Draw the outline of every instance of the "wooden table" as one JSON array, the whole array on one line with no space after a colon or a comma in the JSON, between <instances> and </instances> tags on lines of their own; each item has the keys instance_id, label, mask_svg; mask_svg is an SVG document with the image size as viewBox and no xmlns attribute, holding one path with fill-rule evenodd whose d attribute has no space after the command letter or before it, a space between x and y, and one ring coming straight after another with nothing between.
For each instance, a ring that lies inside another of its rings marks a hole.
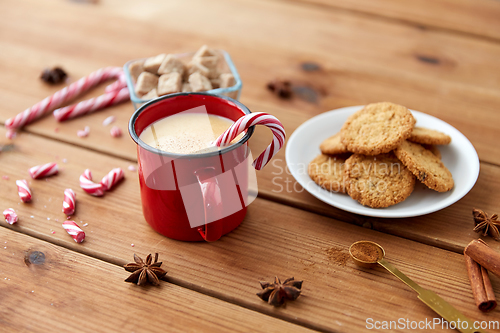
<instances>
[{"instance_id":1,"label":"wooden table","mask_svg":"<svg viewBox=\"0 0 500 333\"><path fill-rule=\"evenodd\" d=\"M110 115L117 116L116 124L125 131L133 108L130 102L87 116L58 124L51 115L25 128L14 141L15 149L0 153L0 178L0 209L15 208L21 220L12 226L0 220L0 332L77 332L244 331L282 332L295 331L357 332L366 330L367 319L425 321L438 316L417 299L415 293L382 269L359 269L351 261L334 260L333 254L346 254L349 244L362 238L383 244L389 260L422 286L434 290L472 320L499 320L499 309L487 314L480 313L474 305L462 254L465 244L479 236L473 232L472 207L492 213L500 211L500 21L500 2L494 0L342 1L310 0L218 0L164 1L102 0L95 4L56 0L4 0L0 2L0 94L1 98L0 123L58 90L38 80L42 68L61 64L74 80L104 66L121 66L128 60L163 53L191 51L204 44L229 51L244 82L241 101L252 110L273 113L283 122L289 135L305 120L326 111L340 107L387 100L439 117L464 133L476 147L482 164L479 178L473 190L456 204L433 214L408 219L380 219L354 215L324 204L300 188L289 173L278 171L285 166L284 149L276 157L276 162L258 173L259 195L239 228L215 243L186 243L165 238L149 228L142 215L137 174L126 169L136 163L135 143L126 135L114 140L100 123ZM129 275L121 266L132 261L134 252L143 257L157 251L168 275L160 287L140 287L122 281ZM261 280L271 281L275 275L305 280L301 297L281 308L273 308L255 296ZM102 198L90 197L79 188L78 177L88 167L99 177L115 166L125 169L126 181ZM278 77L309 85L323 93L314 104L297 98L282 101L265 89L266 82ZM58 176L30 182L35 197L31 204L19 203L15 179L28 179L28 167L56 160L62 169ZM63 189L70 187L77 192L77 211L74 218L88 235L83 244L76 244L61 227ZM250 145L255 154L264 148L271 138L266 129L258 128ZM27 265L23 259L31 251L42 251L47 258L44 265ZM319 63L321 70L307 73L300 65L305 62ZM89 138L77 138L76 131L87 125L92 129ZM500 278L492 276L495 291L500 298ZM485 237L489 245L500 251L500 243ZM8 143L3 126L0 130L0 144ZM292 191L279 191L287 182ZM98 95L103 88L84 97Z\"/></svg>"}]
</instances>

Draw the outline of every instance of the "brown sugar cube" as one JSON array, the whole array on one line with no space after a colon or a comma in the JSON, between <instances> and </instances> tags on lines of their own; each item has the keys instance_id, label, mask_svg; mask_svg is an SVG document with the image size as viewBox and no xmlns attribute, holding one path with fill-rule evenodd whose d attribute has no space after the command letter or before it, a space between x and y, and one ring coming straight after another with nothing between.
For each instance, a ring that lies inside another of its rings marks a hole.
<instances>
[{"instance_id":1,"label":"brown sugar cube","mask_svg":"<svg viewBox=\"0 0 500 333\"><path fill-rule=\"evenodd\" d=\"M203 65L203 63L202 59L207 59L205 58L193 58L188 66L188 73L189 75L195 72L199 72L210 79L214 79L218 77L219 76L219 72L217 66L209 67Z\"/></svg>"},{"instance_id":2,"label":"brown sugar cube","mask_svg":"<svg viewBox=\"0 0 500 333\"><path fill-rule=\"evenodd\" d=\"M153 99L158 97L157 90L157 88L154 88L146 94L142 96L142 99L147 100Z\"/></svg>"},{"instance_id":3,"label":"brown sugar cube","mask_svg":"<svg viewBox=\"0 0 500 333\"><path fill-rule=\"evenodd\" d=\"M188 83L183 83L182 88L182 92L192 92L191 85Z\"/></svg>"},{"instance_id":4,"label":"brown sugar cube","mask_svg":"<svg viewBox=\"0 0 500 333\"><path fill-rule=\"evenodd\" d=\"M199 57L193 58L193 60L210 69L213 69L217 67L219 61L219 57L217 56L209 56L205 57Z\"/></svg>"},{"instance_id":5,"label":"brown sugar cube","mask_svg":"<svg viewBox=\"0 0 500 333\"><path fill-rule=\"evenodd\" d=\"M181 74L177 72L173 72L173 73L161 75L158 82L157 92L159 96L182 91L181 90L182 82L182 78Z\"/></svg>"},{"instance_id":6,"label":"brown sugar cube","mask_svg":"<svg viewBox=\"0 0 500 333\"><path fill-rule=\"evenodd\" d=\"M220 87L222 88L226 88L234 86L236 83L234 76L230 73L224 73L219 76L220 82Z\"/></svg>"},{"instance_id":7,"label":"brown sugar cube","mask_svg":"<svg viewBox=\"0 0 500 333\"><path fill-rule=\"evenodd\" d=\"M157 74L159 68L163 62L166 56L166 54L161 54L154 57L151 57L147 59L146 60L143 66L144 66L144 70L154 74Z\"/></svg>"},{"instance_id":8,"label":"brown sugar cube","mask_svg":"<svg viewBox=\"0 0 500 333\"><path fill-rule=\"evenodd\" d=\"M202 75L207 77L210 73L210 69L204 66L197 61L196 61L193 59L188 65L188 69L187 74L188 78L191 74L198 72Z\"/></svg>"},{"instance_id":9,"label":"brown sugar cube","mask_svg":"<svg viewBox=\"0 0 500 333\"><path fill-rule=\"evenodd\" d=\"M129 66L129 71L134 83L138 81L137 80L140 74L144 71L144 66L143 68L144 62L144 60L139 60L132 62Z\"/></svg>"},{"instance_id":10,"label":"brown sugar cube","mask_svg":"<svg viewBox=\"0 0 500 333\"><path fill-rule=\"evenodd\" d=\"M202 57L216 56L216 54L214 50L210 49L207 45L203 45L195 54L193 57L193 58Z\"/></svg>"},{"instance_id":11,"label":"brown sugar cube","mask_svg":"<svg viewBox=\"0 0 500 333\"><path fill-rule=\"evenodd\" d=\"M212 83L212 88L215 89L220 88L220 86L221 82L219 78L214 78L216 79L210 79L211 85Z\"/></svg>"},{"instance_id":12,"label":"brown sugar cube","mask_svg":"<svg viewBox=\"0 0 500 333\"><path fill-rule=\"evenodd\" d=\"M189 76L189 83L193 92L207 91L212 89L212 86L208 78L202 75L198 72L195 72Z\"/></svg>"},{"instance_id":13,"label":"brown sugar cube","mask_svg":"<svg viewBox=\"0 0 500 333\"><path fill-rule=\"evenodd\" d=\"M169 54L165 58L160 66L158 70L158 74L162 75L163 74L167 74L175 72L179 73L182 75L183 74L185 69L185 65L178 58L173 55Z\"/></svg>"},{"instance_id":14,"label":"brown sugar cube","mask_svg":"<svg viewBox=\"0 0 500 333\"><path fill-rule=\"evenodd\" d=\"M144 72L139 75L135 89L136 94L141 95L148 93L150 91L157 86L158 82L158 76L154 74L152 74L148 72Z\"/></svg>"}]
</instances>

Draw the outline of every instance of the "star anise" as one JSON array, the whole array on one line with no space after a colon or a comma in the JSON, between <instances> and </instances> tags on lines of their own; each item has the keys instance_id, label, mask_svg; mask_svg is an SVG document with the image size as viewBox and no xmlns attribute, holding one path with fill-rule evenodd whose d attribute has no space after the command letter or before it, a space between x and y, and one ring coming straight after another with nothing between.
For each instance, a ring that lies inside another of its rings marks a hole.
<instances>
[{"instance_id":1,"label":"star anise","mask_svg":"<svg viewBox=\"0 0 500 333\"><path fill-rule=\"evenodd\" d=\"M159 280L165 276L168 273L161 268L162 262L158 262L158 253L155 253L155 259L153 263L151 253L147 256L145 261L144 261L134 253L134 257L135 263L130 263L124 266L125 270L133 273L124 281L128 282L137 283L137 285L143 285L148 282L154 285L159 285Z\"/></svg>"},{"instance_id":2,"label":"star anise","mask_svg":"<svg viewBox=\"0 0 500 333\"><path fill-rule=\"evenodd\" d=\"M300 294L303 281L296 281L293 277L285 280L282 284L278 277L275 277L274 283L264 282L261 281L260 284L263 290L256 294L263 300L266 301L270 304L277 307L283 305L286 299L292 301L298 298Z\"/></svg>"},{"instance_id":3,"label":"star anise","mask_svg":"<svg viewBox=\"0 0 500 333\"><path fill-rule=\"evenodd\" d=\"M41 79L45 82L51 84L57 84L62 82L66 79L67 75L65 71L61 68L59 67L55 67L51 69L48 68L43 71L41 75Z\"/></svg>"},{"instance_id":4,"label":"star anise","mask_svg":"<svg viewBox=\"0 0 500 333\"><path fill-rule=\"evenodd\" d=\"M267 84L267 88L281 98L286 99L290 98L292 94L292 86L290 81L288 80L281 80L277 79L272 81Z\"/></svg>"},{"instance_id":5,"label":"star anise","mask_svg":"<svg viewBox=\"0 0 500 333\"><path fill-rule=\"evenodd\" d=\"M499 242L500 238L500 220L498 220L498 214L494 214L490 217L483 211L479 209L473 209L473 217L475 222L475 226L473 230L476 232L481 232L482 230L482 235L485 236L489 235Z\"/></svg>"}]
</instances>

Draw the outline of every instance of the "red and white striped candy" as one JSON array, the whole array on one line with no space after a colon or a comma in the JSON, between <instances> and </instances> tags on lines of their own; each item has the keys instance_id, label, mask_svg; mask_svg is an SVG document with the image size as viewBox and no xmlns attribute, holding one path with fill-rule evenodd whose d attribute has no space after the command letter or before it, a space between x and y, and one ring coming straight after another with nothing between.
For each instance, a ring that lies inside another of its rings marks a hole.
<instances>
[{"instance_id":1,"label":"red and white striped candy","mask_svg":"<svg viewBox=\"0 0 500 333\"><path fill-rule=\"evenodd\" d=\"M100 96L68 106L58 109L53 112L54 117L60 122L65 120L70 119L87 114L91 113L104 108L110 106L129 100L130 96L127 86L118 90L112 90Z\"/></svg>"},{"instance_id":2,"label":"red and white striped candy","mask_svg":"<svg viewBox=\"0 0 500 333\"><path fill-rule=\"evenodd\" d=\"M122 131L119 127L115 126L113 126L110 130L110 135L113 137L117 138L122 136Z\"/></svg>"},{"instance_id":3,"label":"red and white striped candy","mask_svg":"<svg viewBox=\"0 0 500 333\"><path fill-rule=\"evenodd\" d=\"M273 142L267 147L265 151L260 154L258 158L254 160L253 165L257 171L258 170L262 169L281 148L284 144L285 140L285 131L283 126L277 118L269 114L262 112L258 112L254 113L248 114L240 118L215 140L215 145L218 146L228 145L233 140L242 132L255 125L263 125L268 127L273 132Z\"/></svg>"},{"instance_id":4,"label":"red and white striped candy","mask_svg":"<svg viewBox=\"0 0 500 333\"><path fill-rule=\"evenodd\" d=\"M101 181L101 183L103 186L105 190L109 190L124 178L124 173L122 169L120 168L114 168L116 169L112 169L106 176L105 175Z\"/></svg>"},{"instance_id":5,"label":"red and white striped candy","mask_svg":"<svg viewBox=\"0 0 500 333\"><path fill-rule=\"evenodd\" d=\"M112 123L116 120L116 117L114 116L110 116L108 117L104 120L102 124L103 126L107 126Z\"/></svg>"},{"instance_id":6,"label":"red and white striped candy","mask_svg":"<svg viewBox=\"0 0 500 333\"><path fill-rule=\"evenodd\" d=\"M75 200L76 195L74 191L71 189L65 189L64 194L63 208L62 210L65 215L69 216L73 214L75 210L76 201Z\"/></svg>"},{"instance_id":7,"label":"red and white striped candy","mask_svg":"<svg viewBox=\"0 0 500 333\"><path fill-rule=\"evenodd\" d=\"M89 194L95 196L103 196L104 194L104 190L105 190L103 185L99 183L94 183L92 180L92 175L90 170L86 169L82 175L80 177L80 185L83 190Z\"/></svg>"},{"instance_id":8,"label":"red and white striped candy","mask_svg":"<svg viewBox=\"0 0 500 333\"><path fill-rule=\"evenodd\" d=\"M62 225L63 227L66 231L75 241L75 242L80 243L85 239L85 234L83 230L73 221L64 221Z\"/></svg>"},{"instance_id":9,"label":"red and white striped candy","mask_svg":"<svg viewBox=\"0 0 500 333\"><path fill-rule=\"evenodd\" d=\"M90 128L89 126L85 126L84 130L78 130L77 132L77 136L80 137L86 137L88 136L90 132Z\"/></svg>"},{"instance_id":10,"label":"red and white striped candy","mask_svg":"<svg viewBox=\"0 0 500 333\"><path fill-rule=\"evenodd\" d=\"M31 122L52 111L95 86L111 78L119 79L123 72L122 68L118 67L107 67L98 70L81 79L57 92L53 95L46 98L40 102L20 113L14 117L6 120L5 125L8 129L18 129Z\"/></svg>"},{"instance_id":11,"label":"red and white striped candy","mask_svg":"<svg viewBox=\"0 0 500 333\"><path fill-rule=\"evenodd\" d=\"M18 193L21 200L22 201L26 203L31 201L32 197L31 191L26 180L16 180L16 184L18 188Z\"/></svg>"},{"instance_id":12,"label":"red and white striped candy","mask_svg":"<svg viewBox=\"0 0 500 333\"><path fill-rule=\"evenodd\" d=\"M113 83L109 85L105 88L105 92L107 93L112 91L119 90L127 86L125 75L126 74L122 73L117 80Z\"/></svg>"},{"instance_id":13,"label":"red and white striped candy","mask_svg":"<svg viewBox=\"0 0 500 333\"><path fill-rule=\"evenodd\" d=\"M11 140L15 138L17 136L17 132L16 131L12 129L8 129L6 132L6 137Z\"/></svg>"},{"instance_id":14,"label":"red and white striped candy","mask_svg":"<svg viewBox=\"0 0 500 333\"><path fill-rule=\"evenodd\" d=\"M33 179L37 179L54 175L58 173L58 165L55 163L48 163L43 165L35 166L29 169L30 174Z\"/></svg>"},{"instance_id":15,"label":"red and white striped candy","mask_svg":"<svg viewBox=\"0 0 500 333\"><path fill-rule=\"evenodd\" d=\"M4 217L6 221L7 222L12 225L18 221L18 217L16 213L13 208L9 208L3 211L3 213Z\"/></svg>"}]
</instances>

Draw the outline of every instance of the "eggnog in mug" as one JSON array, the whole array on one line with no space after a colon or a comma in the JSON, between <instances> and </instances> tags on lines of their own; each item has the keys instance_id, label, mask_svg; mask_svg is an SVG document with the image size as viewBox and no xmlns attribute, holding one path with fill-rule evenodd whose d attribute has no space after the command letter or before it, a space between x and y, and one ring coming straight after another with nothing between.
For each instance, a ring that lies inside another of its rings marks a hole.
<instances>
[{"instance_id":1,"label":"eggnog in mug","mask_svg":"<svg viewBox=\"0 0 500 333\"><path fill-rule=\"evenodd\" d=\"M204 113L180 113L160 119L149 126L141 133L140 138L143 142L150 146L166 152L181 154L189 154L202 153L220 149L212 144L217 138L235 122L227 118L215 115ZM242 133L231 142L236 142L242 138L245 133Z\"/></svg>"}]
</instances>

